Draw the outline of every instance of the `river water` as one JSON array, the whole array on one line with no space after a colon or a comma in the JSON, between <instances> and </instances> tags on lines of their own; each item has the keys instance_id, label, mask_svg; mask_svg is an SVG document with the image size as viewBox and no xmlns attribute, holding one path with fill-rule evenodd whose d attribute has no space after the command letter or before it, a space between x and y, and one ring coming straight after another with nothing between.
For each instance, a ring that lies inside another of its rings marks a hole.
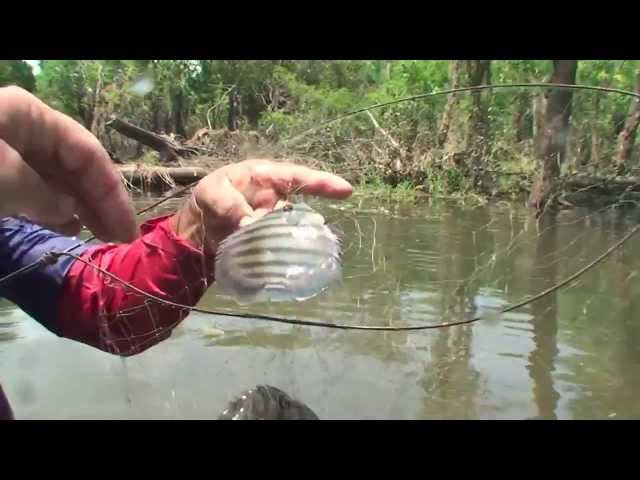
<instances>
[{"instance_id":1,"label":"river water","mask_svg":"<svg viewBox=\"0 0 640 480\"><path fill-rule=\"evenodd\" d=\"M605 419L640 418L640 236L629 241L604 262L568 286L514 312L500 315L501 308L548 288L591 261L640 221L639 209L568 210L536 227L521 204L497 202L481 206L464 206L450 202L398 202L357 196L346 202L309 201L345 236L344 282L308 302L252 308L255 312L322 321L369 325L435 324L483 314L484 320L468 326L404 333L345 331L191 314L168 340L127 361L69 340L57 338L6 301L0 301L0 381L19 419L213 419L235 395L258 384L270 384L305 402L323 419ZM227 311L246 311L211 287L200 305Z\"/></svg>"}]
</instances>

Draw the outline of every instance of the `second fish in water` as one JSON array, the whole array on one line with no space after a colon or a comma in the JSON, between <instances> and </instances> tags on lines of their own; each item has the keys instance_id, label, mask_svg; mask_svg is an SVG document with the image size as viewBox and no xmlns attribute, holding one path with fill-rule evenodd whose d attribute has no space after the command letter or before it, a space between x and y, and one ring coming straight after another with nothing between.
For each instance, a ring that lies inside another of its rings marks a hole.
<instances>
[{"instance_id":1,"label":"second fish in water","mask_svg":"<svg viewBox=\"0 0 640 480\"><path fill-rule=\"evenodd\" d=\"M271 212L249 225L240 229L225 239L219 246L216 258L216 282L221 290L241 303L272 301L306 300L325 290L332 283L341 278L341 247L339 238L325 223L324 217L304 203L297 203Z\"/></svg>"}]
</instances>

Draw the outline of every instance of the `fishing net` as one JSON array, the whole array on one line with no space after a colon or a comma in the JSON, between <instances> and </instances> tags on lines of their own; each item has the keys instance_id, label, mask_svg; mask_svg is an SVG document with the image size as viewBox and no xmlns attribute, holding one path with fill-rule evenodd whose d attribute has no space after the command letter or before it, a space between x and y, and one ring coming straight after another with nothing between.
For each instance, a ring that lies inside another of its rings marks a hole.
<instances>
[{"instance_id":1,"label":"fishing net","mask_svg":"<svg viewBox=\"0 0 640 480\"><path fill-rule=\"evenodd\" d=\"M129 289L134 308L100 312L101 349L126 357L148 344L154 347L123 361L64 340L54 352L67 348L93 368L77 369L74 385L98 371L105 372L101 381L73 389L78 398L92 399L96 383L118 386L106 394L106 406L55 412L35 401L25 415L102 418L215 418L238 393L259 384L272 384L307 404L321 418L607 418L640 416L634 397L640 393L640 326L638 318L638 238L630 238L595 265L556 290L556 286L588 266L637 227L640 216L632 182L620 188L602 181L567 189L560 208L533 219L523 194L537 170L531 164L532 140L506 141L506 126L494 125L487 143L480 181L489 186L489 195L448 195L445 190L463 179L454 176L456 152L438 151L435 121L446 107L445 95L432 102L419 101L377 109L373 121L363 112L357 121L370 127L369 136L344 133L359 126L343 121L309 134L304 142L284 148L285 154L301 159L322 145L318 162L340 172L357 172L366 180L372 157L393 182L393 175L411 177L429 191L420 196L408 191L403 201L397 200L403 186L355 195L344 203L305 198L344 239L343 282L307 302L241 306L211 286L197 305L203 311L176 308ZM601 110L591 108L602 91L573 93L573 116L562 177L583 178L610 171L599 160L613 157L615 145L602 140ZM270 322L265 316L329 324L394 328L444 324L482 318L474 323L416 331L364 331ZM136 342L126 321L143 311L151 321L142 343ZM409 143L400 108L425 110ZM507 108L517 93L482 92L488 103ZM143 214L148 218L175 211L184 196ZM175 309L177 327L156 327L164 309ZM128 286L105 276L114 295ZM491 189L503 188L507 182L512 195L491 196ZM536 300L506 313L505 308L536 296ZM12 392L11 372L2 372L7 391ZM151 204L155 199L138 197L138 208ZM639 164L637 154L630 160L630 170ZM209 315L206 310L244 317Z\"/></svg>"}]
</instances>

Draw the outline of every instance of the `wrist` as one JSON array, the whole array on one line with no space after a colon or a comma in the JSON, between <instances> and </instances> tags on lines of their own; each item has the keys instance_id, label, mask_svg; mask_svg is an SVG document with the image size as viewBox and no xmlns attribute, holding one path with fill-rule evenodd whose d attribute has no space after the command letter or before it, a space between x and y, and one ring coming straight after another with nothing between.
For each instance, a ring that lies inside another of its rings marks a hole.
<instances>
[{"instance_id":1,"label":"wrist","mask_svg":"<svg viewBox=\"0 0 640 480\"><path fill-rule=\"evenodd\" d=\"M212 237L205 223L205 215L197 204L193 194L170 220L169 224L175 235L179 238L183 239L188 242L208 256L213 256L216 252L219 241Z\"/></svg>"}]
</instances>

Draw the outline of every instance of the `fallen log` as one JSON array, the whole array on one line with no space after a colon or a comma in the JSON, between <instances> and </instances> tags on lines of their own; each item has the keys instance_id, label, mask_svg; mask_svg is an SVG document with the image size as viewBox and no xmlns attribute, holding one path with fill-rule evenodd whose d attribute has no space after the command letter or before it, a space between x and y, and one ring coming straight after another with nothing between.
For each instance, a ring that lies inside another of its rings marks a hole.
<instances>
[{"instance_id":1,"label":"fallen log","mask_svg":"<svg viewBox=\"0 0 640 480\"><path fill-rule=\"evenodd\" d=\"M561 200L564 205L578 207L582 206L589 207L602 207L615 204L626 205L640 205L640 177L605 177L583 176L576 176L565 179L562 183L562 191Z\"/></svg>"},{"instance_id":2,"label":"fallen log","mask_svg":"<svg viewBox=\"0 0 640 480\"><path fill-rule=\"evenodd\" d=\"M640 191L640 177L606 177L584 176L575 176L567 178L563 181L563 186L565 190L573 191L587 189L607 193L621 193L629 191Z\"/></svg>"},{"instance_id":3,"label":"fallen log","mask_svg":"<svg viewBox=\"0 0 640 480\"><path fill-rule=\"evenodd\" d=\"M198 167L159 167L136 165L128 165L117 168L126 183L145 190L163 190L172 188L178 185L182 186L190 184L192 182L203 178L211 172L211 170Z\"/></svg>"},{"instance_id":4,"label":"fallen log","mask_svg":"<svg viewBox=\"0 0 640 480\"><path fill-rule=\"evenodd\" d=\"M151 132L122 120L114 116L106 123L106 126L116 131L122 135L132 139L158 152L162 163L168 163L177 162L179 157L186 157L199 152L196 149L188 147L182 147L167 137Z\"/></svg>"}]
</instances>

